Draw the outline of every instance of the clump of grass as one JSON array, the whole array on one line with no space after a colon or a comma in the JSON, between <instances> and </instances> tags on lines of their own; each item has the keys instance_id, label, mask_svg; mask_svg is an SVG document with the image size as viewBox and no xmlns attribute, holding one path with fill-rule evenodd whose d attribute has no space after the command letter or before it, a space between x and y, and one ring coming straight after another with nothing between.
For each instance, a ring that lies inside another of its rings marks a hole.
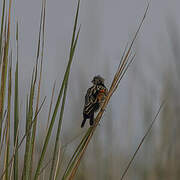
<instances>
[{"instance_id":1,"label":"clump of grass","mask_svg":"<svg viewBox=\"0 0 180 180\"><path fill-rule=\"evenodd\" d=\"M10 27L11 11L11 7L12 1L10 0L9 3L8 20L5 16L5 13L6 3L7 2L3 1L3 10L2 15L1 32L0 43L1 53L0 55L2 62L0 63L2 67L1 75L1 79L0 96L0 140L1 138L2 132L3 118L5 102L5 98L6 94L5 95L6 89L7 76L8 62L9 47L10 37ZM4 26L4 22L5 20L5 24ZM3 41L4 39L4 43Z\"/></svg>"},{"instance_id":2,"label":"clump of grass","mask_svg":"<svg viewBox=\"0 0 180 180\"><path fill-rule=\"evenodd\" d=\"M50 179L52 179L53 175L53 171L56 165L55 162L55 158L56 158L59 140L59 138L62 122L63 115L65 102L66 98L66 94L68 85L68 82L70 71L71 66L73 58L77 43L78 38L79 36L80 28L80 26L76 36L77 23L78 19L79 9L80 0L78 2L78 3L75 20L74 25L73 33L72 38L70 50L69 59L66 71L64 77L59 93L53 113L51 120L44 143L43 147L37 167L34 178L36 180L38 177L42 164L47 148L47 147L50 137L55 120L60 103L62 96L63 96L62 104L61 108L60 115L57 132L56 135L55 147L54 148L52 164L50 174Z\"/></svg>"},{"instance_id":3,"label":"clump of grass","mask_svg":"<svg viewBox=\"0 0 180 180\"><path fill-rule=\"evenodd\" d=\"M149 2L148 4L141 22L138 28L128 49L124 51L123 55L119 64L110 88L106 99L101 108L95 119L95 122L93 126L89 128L76 149L72 157L69 162L62 179L64 180L67 179L73 179L77 170L81 160L93 135L96 129L96 128L100 121L102 117L106 107L107 106L110 99L118 87L120 83L128 68L133 61L135 57L135 54L132 55L132 48L135 40L141 28L144 21L149 7Z\"/></svg>"},{"instance_id":4,"label":"clump of grass","mask_svg":"<svg viewBox=\"0 0 180 180\"><path fill-rule=\"evenodd\" d=\"M3 147L5 138L5 149L4 168L2 174L0 175L0 179L9 179L13 175L13 179L16 180L21 176L23 180L34 179L38 179L40 171L42 167L43 162L49 141L56 118L58 112L60 109L60 114L56 137L51 168L50 175L50 179L57 177L58 172L56 160L57 155L59 147L59 140L65 104L68 85L68 81L71 67L80 31L80 26L77 31L77 24L79 11L79 7L80 1L78 2L74 24L72 39L71 43L68 63L56 103L52 113L52 117L50 117L52 106L52 100L50 105L48 119L48 124L44 142L41 154L36 168L34 168L33 158L34 156L34 150L36 139L36 133L38 117L39 114L45 101L45 97L40 105L40 99L41 81L43 66L43 59L45 40L45 28L46 6L46 0L42 0L42 6L40 20L39 32L39 36L37 46L36 62L32 72L31 85L29 91L29 95L27 95L26 108L26 123L25 132L24 136L20 140L19 135L19 91L19 76L18 78L19 70L19 56L18 58L19 44L18 40L19 38L19 33L18 22L17 24L16 33L17 57L16 61L17 61L14 75L15 79L15 86L16 87L12 88L12 53L9 52L10 32L11 8L12 1L9 0L9 7L8 14L6 11L7 2L4 0L3 5L1 22L0 45L0 54L1 76L0 99L0 136L1 150ZM12 94L12 90L14 90L14 117L13 115L14 123L14 130L13 137L14 147L12 156L10 158L10 125L11 127L10 118ZM22 174L18 167L19 167L19 149L25 139L25 148L23 168ZM5 101L7 95L7 109L5 109L6 102ZM53 99L54 93L54 89L53 87L52 97ZM33 167L35 172L33 179ZM11 62L9 60L11 56ZM35 95L37 92L37 98ZM61 108L59 107L61 102ZM6 13L8 16L5 16Z\"/></svg>"},{"instance_id":5,"label":"clump of grass","mask_svg":"<svg viewBox=\"0 0 180 180\"><path fill-rule=\"evenodd\" d=\"M3 0L1 19L0 46L0 71L1 75L0 88L0 158L2 158L2 149L4 148L4 161L3 171L0 175L0 179L6 180L11 179L18 180L20 177L24 180L32 179L37 180L42 172L48 167L43 164L50 139L57 115L58 111L60 113L56 134L54 146L52 146L52 157L47 165L51 164L50 168L49 179L57 179L60 172L60 153L63 148L67 146L67 144L63 146L59 146L60 137L61 133L63 116L67 93L69 77L74 55L79 37L80 29L80 25L77 29L80 4L80 0L78 0L75 17L71 42L68 62L55 105L54 110L52 107L54 96L55 82L52 92L52 96L49 108L47 127L41 153L36 167L35 165L34 158L34 150L36 142L36 133L38 116L45 102L46 96L40 104L43 65L45 38L46 4L46 0L42 0L42 8L40 14L40 18L39 35L37 43L37 48L35 64L33 69L29 92L26 101L26 121L25 132L21 139L19 136L19 125L20 121L19 110L19 31L18 21L16 27L16 43L17 53L15 71L13 75L12 50L10 47L10 36L11 8L12 0L7 1ZM111 85L108 95L104 103L95 120L94 126L89 128L82 139L71 158L65 171L62 179L73 179L83 156L94 133L101 119L110 99L118 87L128 68L135 58L135 54L132 53L132 48L135 40L141 28L147 13L149 7L148 3L145 13L136 33L135 34L131 43L130 44L128 49L125 49ZM159 113L162 106L161 106L155 118L151 124L124 172L121 179L125 176L134 158L149 132ZM19 149L25 140L25 147L23 167L22 173L19 167ZM10 138L11 134L10 129L13 123L14 126L12 155L10 157L10 143L11 145ZM15 77L14 84L13 88L12 77ZM10 114L12 109L14 110L14 115ZM14 104L11 103L12 99L14 100ZM7 3L9 7L7 11ZM14 94L14 98L12 98L12 94ZM9 121L13 118L13 122Z\"/></svg>"}]
</instances>

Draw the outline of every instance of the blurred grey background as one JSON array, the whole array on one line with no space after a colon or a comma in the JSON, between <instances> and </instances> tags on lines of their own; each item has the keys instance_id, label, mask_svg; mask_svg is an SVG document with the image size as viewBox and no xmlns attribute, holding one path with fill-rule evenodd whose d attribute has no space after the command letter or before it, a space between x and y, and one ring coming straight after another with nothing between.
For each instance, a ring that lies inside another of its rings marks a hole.
<instances>
[{"instance_id":1,"label":"blurred grey background","mask_svg":"<svg viewBox=\"0 0 180 180\"><path fill-rule=\"evenodd\" d=\"M163 99L168 99L165 109L161 113L145 143L140 150L125 179L135 179L149 180L158 179L169 180L180 179L180 164L178 160L180 157L180 144L178 139L180 136L179 110L180 100L179 95L180 61L180 21L179 14L180 0L151 0L149 11L134 46L134 52L136 52L136 60L128 70L118 89L113 96L109 104L101 122L84 157L78 172L77 179L120 179L123 171L155 114L159 106ZM62 144L64 144L83 131L80 127L82 119L82 111L84 103L84 98L87 88L91 86L90 82L94 75L102 75L106 80L105 84L109 87L126 44L131 41L134 34L141 20L147 4L147 0L81 0L79 22L82 26L71 72L63 124L62 140ZM69 48L71 39L74 17L77 1L75 0L47 0L45 49L43 69L43 80L41 92L42 92L41 100L47 95L47 100L40 116L38 136L39 140L43 138L41 134L45 131L47 116L53 84L56 79L56 83L55 98L59 89L68 59ZM25 109L25 100L30 83L32 70L35 60L40 17L41 0L17 0L14 6L15 20L19 20L19 25L20 39L19 43L20 55L20 105L22 120ZM79 141L79 138L67 147L64 156L69 157ZM67 162L63 162L64 167ZM25 128L22 122L22 128ZM16 42L12 40L12 44ZM38 145L37 152L39 152Z\"/></svg>"}]
</instances>

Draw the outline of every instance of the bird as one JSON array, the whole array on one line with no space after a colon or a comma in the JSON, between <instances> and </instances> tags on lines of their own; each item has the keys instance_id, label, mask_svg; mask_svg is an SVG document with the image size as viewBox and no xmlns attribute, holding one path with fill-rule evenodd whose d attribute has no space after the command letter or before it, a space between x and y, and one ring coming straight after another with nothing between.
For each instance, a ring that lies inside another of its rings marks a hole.
<instances>
[{"instance_id":1,"label":"bird","mask_svg":"<svg viewBox=\"0 0 180 180\"><path fill-rule=\"evenodd\" d=\"M100 75L96 75L91 82L93 83L93 86L88 89L86 94L85 97L85 103L83 111L83 120L81 126L81 128L83 128L87 119L91 120L89 122L90 126L93 126L94 122L94 113L98 111L102 104L105 100L106 97L108 93L108 90L104 84L104 77L103 79Z\"/></svg>"}]
</instances>

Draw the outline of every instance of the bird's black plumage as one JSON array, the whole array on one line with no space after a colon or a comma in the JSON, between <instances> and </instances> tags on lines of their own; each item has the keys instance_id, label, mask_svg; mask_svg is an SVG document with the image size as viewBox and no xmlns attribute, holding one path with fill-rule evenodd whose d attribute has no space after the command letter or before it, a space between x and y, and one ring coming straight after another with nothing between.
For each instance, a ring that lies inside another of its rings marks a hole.
<instances>
[{"instance_id":1,"label":"bird's black plumage","mask_svg":"<svg viewBox=\"0 0 180 180\"><path fill-rule=\"evenodd\" d=\"M90 119L90 124L92 127L94 120L94 113L98 111L101 105L104 100L105 96L106 96L108 91L104 84L104 79L100 76L95 76L92 81L93 85L93 86L88 89L85 98L85 103L83 111L83 120L81 126L82 127L84 126L87 119Z\"/></svg>"}]
</instances>

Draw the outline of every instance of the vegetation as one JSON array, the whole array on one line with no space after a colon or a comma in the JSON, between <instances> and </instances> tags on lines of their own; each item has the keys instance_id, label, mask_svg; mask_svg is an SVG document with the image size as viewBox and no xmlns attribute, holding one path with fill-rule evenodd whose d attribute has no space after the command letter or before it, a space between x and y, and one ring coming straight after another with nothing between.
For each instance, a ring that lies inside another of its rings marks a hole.
<instances>
[{"instance_id":1,"label":"vegetation","mask_svg":"<svg viewBox=\"0 0 180 180\"><path fill-rule=\"evenodd\" d=\"M19 25L16 21L16 59L13 55L14 49L11 48L10 41L12 35L11 30L11 22L12 0L7 1L3 0L2 5L0 36L0 110L0 163L2 170L0 174L0 179L7 180L12 179L16 180L21 179L26 180L44 178L43 174L46 173L46 179L72 179L76 176L80 179L88 178L89 174L88 170L83 172L79 167L81 161L82 164L86 161L82 158L92 138L110 100L112 96L118 87L127 70L135 58L132 48L145 19L150 5L148 4L141 22L130 44L126 47L119 63L110 87L108 95L101 109L97 115L95 120L95 124L93 127L89 127L80 141L70 159L66 154L65 158L67 162L62 165L63 161L63 150L75 139L82 136L82 133L63 146L60 143L64 110L66 101L69 78L72 63L79 39L81 26L78 25L78 21L80 5L80 0L78 0L74 21L68 61L57 97L54 97L55 82L52 92L51 100L47 117L47 130L43 133L44 141L39 143L42 148L36 164L35 159L35 149L37 141L36 132L38 127L39 115L46 101L46 96L40 102L41 92L42 76L45 41L46 3L46 0L42 0L42 8L40 14L40 20L35 63L32 73L30 88L26 98L26 121L24 134L22 137L19 135L21 119L20 118L19 75ZM107 155L102 166L105 179L124 179L134 159L145 140L158 116L165 102L163 102L149 125L144 128L147 128L141 140L137 143L137 147L134 152L127 165L119 176L113 174L109 169L115 160L120 161L120 159L116 157L117 154ZM48 146L53 133L53 128L57 120L57 127L55 130L54 144L50 147ZM49 147L51 151L51 155L49 162L45 161ZM20 155L20 148L25 142L23 154ZM164 137L165 131L165 127L162 131L162 137ZM99 141L95 151L97 152L98 146L101 149ZM167 119L168 115L168 111L166 111L167 115L163 119ZM52 105L55 100L55 106ZM22 164L22 168L20 168L20 163ZM81 170L77 173L78 168ZM161 173L164 170L160 169ZM11 137L13 137L11 142Z\"/></svg>"}]
</instances>

